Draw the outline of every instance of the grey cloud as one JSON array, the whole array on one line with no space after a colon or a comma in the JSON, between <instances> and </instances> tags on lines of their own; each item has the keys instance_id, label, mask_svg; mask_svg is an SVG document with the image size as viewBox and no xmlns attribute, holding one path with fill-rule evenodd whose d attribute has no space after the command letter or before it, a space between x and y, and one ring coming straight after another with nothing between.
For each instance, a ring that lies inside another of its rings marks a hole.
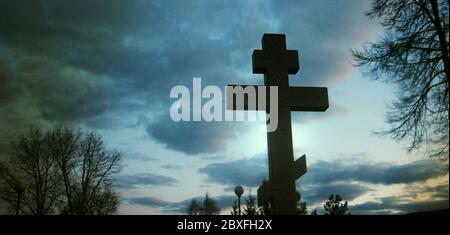
<instances>
[{"instance_id":1,"label":"grey cloud","mask_svg":"<svg viewBox=\"0 0 450 235\"><path fill-rule=\"evenodd\" d=\"M171 101L168 96L171 87L175 85L189 85L193 76L201 76L206 84L223 86L229 83L242 82L255 83L251 78L251 54L253 49L260 48L260 39L264 32L285 32L288 36L288 42L291 48L300 50L302 67L300 76L305 83L324 84L346 69L343 49L337 49L332 39L336 38L339 43L351 41L361 33L361 25L366 24L353 16L359 12L355 10L355 3L344 2L319 12L324 15L332 15L332 21L324 17L311 17L312 11L304 10L317 8L317 4L313 2L278 4L274 1L261 3L249 2L173 1L168 2L103 0L87 1L33 1L2 1L0 9L0 27L4 33L0 38L0 51L9 65L0 65L0 76L2 80L1 97L9 110L0 110L1 114L11 113L8 120L1 120L4 129L10 132L20 126L30 123L47 124L62 122L81 123L97 128L119 127L121 123L136 119L144 112L160 120L143 125L152 137L169 148L190 154L218 152L225 141L234 137L233 133L238 127L207 125L191 123L175 125L168 119L160 118L160 111L168 112ZM174 133L203 132L185 139L175 136L158 126L171 128ZM31 85L24 80L5 79L5 77L16 77L18 68L35 83ZM49 63L15 67L17 64L30 63L29 57ZM338 14L336 8L352 14ZM365 5L357 2L358 9ZM72 71L71 75L60 73ZM241 22L253 22L248 25ZM15 122L14 126L7 122ZM24 99L26 93L29 97Z\"/></svg>"},{"instance_id":2,"label":"grey cloud","mask_svg":"<svg viewBox=\"0 0 450 235\"><path fill-rule=\"evenodd\" d=\"M401 198L395 197L386 197L378 199L380 200L376 201L371 201L360 204L354 205L350 205L349 208L354 214L365 214L390 213L399 213L401 214L417 212L421 212L445 209L449 207L449 202L448 198L444 199L431 200L421 201L417 200L407 201L402 201Z\"/></svg>"},{"instance_id":3,"label":"grey cloud","mask_svg":"<svg viewBox=\"0 0 450 235\"><path fill-rule=\"evenodd\" d=\"M334 194L339 194L346 200L352 200L373 190L373 184L381 184L386 185L403 183L408 184L415 183L445 175L446 172L439 168L439 164L432 160L422 160L400 165L396 165L385 163L377 163L363 162L357 159L347 159L348 164L341 163L345 161L321 161L308 165L308 172L297 181L297 187L307 202L312 204L321 203L327 200L329 195ZM213 163L199 169L199 172L206 175L206 181L226 185L226 190L230 190L234 185L241 185L249 187L259 186L264 178L267 179L267 161L265 153L249 158L219 163ZM414 189L417 191L411 193L413 196L419 192L433 193L435 198L443 195L448 197L448 188L446 192L444 187L422 187Z\"/></svg>"},{"instance_id":4,"label":"grey cloud","mask_svg":"<svg viewBox=\"0 0 450 235\"><path fill-rule=\"evenodd\" d=\"M385 214L408 213L436 210L448 208L448 199L437 199L425 201L413 201L405 200L401 197L385 197L381 198L378 198L378 201L369 201L361 204L349 205L349 209L352 214ZM204 196L200 196L176 202L170 202L152 197L138 197L124 199L130 203L143 206L160 208L165 212L171 214L185 214L187 208L193 199L200 203L202 202ZM318 200L314 200L314 198L309 198L310 195L303 193L302 197L309 205L317 203L323 203L330 194L336 194L334 190L340 191L349 189L354 190L355 185L345 186L345 184L337 184L330 187L325 187L323 197ZM213 197L219 207L223 211L230 207L236 198L236 195L221 195L223 196ZM365 192L367 188L360 188L356 185L357 191L360 193L344 194L340 194L344 200L351 200L357 197L361 193ZM319 211L323 211L320 207ZM322 185L317 187L322 187Z\"/></svg>"},{"instance_id":5,"label":"grey cloud","mask_svg":"<svg viewBox=\"0 0 450 235\"><path fill-rule=\"evenodd\" d=\"M349 211L353 214L370 214L374 215L379 214L401 214L417 212L422 212L445 209L448 208L448 193L449 191L448 184L444 184L435 186L429 186L410 184L403 193L398 196L392 196L376 198L366 202L357 204L349 203ZM326 197L331 194L339 194L344 200L349 201L371 190L370 186L354 183L338 182L340 183L324 184L318 184L308 185L305 187L300 186L303 198L309 203L316 203L323 204L327 199ZM431 197L423 201L417 196L421 194L427 194ZM314 187L317 189L313 190L309 189L309 187ZM322 208L317 208L323 213L324 213Z\"/></svg>"},{"instance_id":6,"label":"grey cloud","mask_svg":"<svg viewBox=\"0 0 450 235\"><path fill-rule=\"evenodd\" d=\"M214 153L224 149L228 140L237 136L237 128L243 125L239 124L226 122L175 122L168 118L161 118L147 126L147 133L156 140L165 144L167 148L183 152L187 154Z\"/></svg>"},{"instance_id":7,"label":"grey cloud","mask_svg":"<svg viewBox=\"0 0 450 235\"><path fill-rule=\"evenodd\" d=\"M242 4L239 9L256 8L250 13L245 10L231 11L227 17L233 24L236 17L241 22L257 22L253 28L245 24L237 24L235 28L230 28L225 24L219 35L227 35L213 40L204 34L203 38L193 33L187 40L192 47L188 48L184 45L175 52L168 49L164 55L167 59L166 64L168 68L177 68L177 72L169 73L178 78L169 78L165 80L169 85L173 80L180 82L180 77L191 78L189 75L201 74L202 77L213 78L212 84L223 85L236 82L257 83L251 79L237 77L233 70L242 71L250 77L251 65L251 51L261 47L260 42L263 33L278 31L287 33L287 38L290 48L299 50L301 54L301 71L299 76L303 85L327 85L350 74L349 51L349 42L354 42L361 32L366 32L367 28L362 13L368 2L354 4L349 2L334 4L334 8L320 9L322 15L330 15L335 18L332 22L326 17L318 18L309 11L303 9L317 8L317 3L310 1L303 2L293 1L286 4L277 4L273 2L261 5L248 3ZM199 135L194 138L187 138L180 144L181 138L168 133L164 133L163 127L168 126L170 121L162 119L147 127L149 134L169 148L190 154L201 153L210 153L214 148L203 149L210 141L206 135ZM174 133L191 133L190 130L199 131L204 128L206 133L211 130L208 125L192 123L170 125ZM310 121L341 114L346 112L345 106L333 105L327 114L317 118L312 114L299 115L294 121L306 118ZM206 24L200 23L200 27L190 28L196 31L215 32L214 24ZM186 27L199 19L189 13L181 12L180 16L187 16ZM212 134L227 134L229 129L217 125ZM217 18L212 16L211 20L219 25L224 24L218 13ZM235 3L225 6L224 14L236 6ZM197 12L212 6L203 5L196 9ZM336 8L349 13L344 16L336 11ZM216 138L210 135L214 139L229 139L231 135L224 138L220 137ZM171 41L172 45L178 45L178 41ZM338 38L339 46L333 39ZM205 48L214 48L214 50L205 50ZM353 28L349 30L341 30L344 28ZM265 20L260 20L262 15ZM178 39L184 40L184 36ZM196 39L194 45L192 39ZM220 151L219 147L214 151ZM362 10L357 11L355 7Z\"/></svg>"},{"instance_id":8,"label":"grey cloud","mask_svg":"<svg viewBox=\"0 0 450 235\"><path fill-rule=\"evenodd\" d=\"M432 160L420 160L404 164L396 165L388 163L378 163L358 161L345 163L345 161L338 160L334 161L320 161L310 165L307 176L305 175L304 180L309 182L324 183L336 181L342 181L351 180L369 183L380 184L393 184L418 182L444 175L448 172L439 167L439 163Z\"/></svg>"},{"instance_id":9,"label":"grey cloud","mask_svg":"<svg viewBox=\"0 0 450 235\"><path fill-rule=\"evenodd\" d=\"M309 85L328 85L339 80L344 79L351 74L350 56L349 49L367 39L371 30L375 30L377 22L369 22L363 13L370 7L370 1L327 1L325 9L323 3L319 4L315 0L298 1L292 0L281 4L273 4L273 13L279 17L280 22L285 22L279 25L279 30L289 35L288 44L292 47L299 50L301 63L300 76L301 83Z\"/></svg>"},{"instance_id":10,"label":"grey cloud","mask_svg":"<svg viewBox=\"0 0 450 235\"><path fill-rule=\"evenodd\" d=\"M17 76L15 79L21 82L21 86L26 90L44 118L51 121L58 121L77 120L86 118L97 113L101 113L111 108L112 104L109 92L114 93L113 85L107 85L111 81L106 77L97 76L75 68L67 67L62 66L53 61L47 61L41 58L28 58L23 60L17 65L16 72Z\"/></svg>"},{"instance_id":11,"label":"grey cloud","mask_svg":"<svg viewBox=\"0 0 450 235\"><path fill-rule=\"evenodd\" d=\"M233 161L218 163L213 163L199 169L199 173L207 174L207 181L212 182L228 185L259 186L264 179L268 179L267 161L264 154L260 154L251 158L247 158Z\"/></svg>"},{"instance_id":12,"label":"grey cloud","mask_svg":"<svg viewBox=\"0 0 450 235\"><path fill-rule=\"evenodd\" d=\"M63 49L67 50L82 49L89 51L86 47L91 47L95 44L100 44L118 41L120 34L135 31L137 26L142 27L138 22L144 17L152 13L145 8L146 3L136 1L133 3L126 4L121 1L116 0L108 1L104 0L86 1L73 1L71 0L63 2L55 0L35 1L31 3L24 0L15 0L13 1L2 1L1 10L0 26L5 33L2 36L2 41L13 47L19 47L25 49L25 52L32 53L44 54L48 56L58 56L64 54ZM63 59L71 58L71 55L65 55Z\"/></svg>"},{"instance_id":13,"label":"grey cloud","mask_svg":"<svg viewBox=\"0 0 450 235\"><path fill-rule=\"evenodd\" d=\"M78 121L99 115L121 103L115 102L110 93L115 93L114 83L109 77L99 76L80 69L62 64L56 61L37 57L22 57L16 62L2 60L4 65L6 62L13 72L5 72L0 75L0 82L7 90L0 101L2 107L0 110L0 128L1 132L0 137L1 141L7 143L18 134L22 134L28 126L35 125L45 128L55 123L69 125L77 125Z\"/></svg>"},{"instance_id":14,"label":"grey cloud","mask_svg":"<svg viewBox=\"0 0 450 235\"><path fill-rule=\"evenodd\" d=\"M371 187L364 184L359 183L343 182L333 182L329 183L322 183L310 184L306 185L298 184L297 188L298 188L302 195L303 200L311 204L320 203L327 201L329 196L338 194L345 200L351 201L352 200L372 190Z\"/></svg>"},{"instance_id":15,"label":"grey cloud","mask_svg":"<svg viewBox=\"0 0 450 235\"><path fill-rule=\"evenodd\" d=\"M447 198L448 200L449 194L449 186L448 184L444 184L442 185L435 186L429 187L427 187L422 190L423 191L427 192L432 193L432 197L435 198L439 198L443 199Z\"/></svg>"},{"instance_id":16,"label":"grey cloud","mask_svg":"<svg viewBox=\"0 0 450 235\"><path fill-rule=\"evenodd\" d=\"M202 202L205 196L196 197L180 201L172 202L166 201L153 197L136 197L126 198L123 200L129 203L142 206L151 207L161 208L165 213L172 214L185 214L188 207L192 200L196 200L200 205ZM222 211L230 207L235 199L236 201L236 196L232 195L220 195L222 196L212 197L216 202L218 206Z\"/></svg>"},{"instance_id":17,"label":"grey cloud","mask_svg":"<svg viewBox=\"0 0 450 235\"><path fill-rule=\"evenodd\" d=\"M349 113L349 111L344 105L336 104L332 102L330 102L329 107L326 111L327 112L294 112L291 114L293 123L294 122L300 123L303 125L308 123L317 121L322 120L327 120L327 119L342 115L345 115Z\"/></svg>"},{"instance_id":18,"label":"grey cloud","mask_svg":"<svg viewBox=\"0 0 450 235\"><path fill-rule=\"evenodd\" d=\"M163 207L169 205L170 203L156 198L150 197L136 197L132 198L128 198L124 200L130 203L130 204L134 204L143 206L152 207Z\"/></svg>"},{"instance_id":19,"label":"grey cloud","mask_svg":"<svg viewBox=\"0 0 450 235\"><path fill-rule=\"evenodd\" d=\"M116 127L122 122L142 113L152 112L151 116L158 116L162 110L169 112L168 108L171 101L168 96L171 87L178 85L189 85L192 77L197 76L203 77L205 84L213 84L223 86L230 80L239 78L237 66L241 66L242 49L246 48L246 64L250 65L251 51L250 44L257 44L258 40L252 41L247 39L260 36L268 25L267 20L250 20L258 15L235 10L247 7L246 3L236 3L187 2L183 1L158 4L153 2L135 1L130 2L97 0L84 2L72 1L61 3L57 1L48 1L26 4L22 1L4 1L0 14L4 19L0 25L8 33L0 39L0 44L10 49L10 57L19 59L31 55L38 60L45 58L50 62L58 61L58 67L66 67L73 68L81 72L77 76L82 78L89 74L93 75L87 79L98 85L91 89L77 83L77 79L69 79L70 95L66 95L67 85L50 79L37 88L44 90L47 84L51 84L54 92L30 93L39 104L26 104L24 108L34 107L44 122L82 122L91 127L105 129ZM184 133L195 131L211 134L198 134L172 146L172 140L180 140L151 125L146 127L152 137L173 149L190 154L213 152L220 149L226 140L233 137L231 128L227 125L197 125L191 123L183 125L173 126L173 132ZM48 77L58 77L46 66L39 66ZM242 29L241 22L252 21L252 31ZM40 73L25 67L24 71L34 79ZM163 126L172 125L171 120L159 118L159 123ZM111 78L111 84L107 85L99 79L103 77ZM252 6L264 12L269 10L263 6ZM129 110L135 100L140 104ZM15 109L22 107L8 103ZM212 7L221 11L209 11ZM7 98L12 96L7 93L3 94ZM30 116L27 120L36 120ZM211 138L213 134L220 136Z\"/></svg>"},{"instance_id":20,"label":"grey cloud","mask_svg":"<svg viewBox=\"0 0 450 235\"><path fill-rule=\"evenodd\" d=\"M142 174L126 175L122 175L117 177L116 182L116 187L121 188L127 189L128 188L140 187L159 186L172 186L179 181L171 177L161 175L146 173L140 173Z\"/></svg>"},{"instance_id":21,"label":"grey cloud","mask_svg":"<svg viewBox=\"0 0 450 235\"><path fill-rule=\"evenodd\" d=\"M365 162L355 159L349 159L345 161L341 160L331 161L319 161L308 165L308 173L299 180L299 184L324 184L343 181L356 181L371 184L393 184L418 182L445 175L447 172L439 166L439 163L432 160L420 160L404 164L396 165L389 163L382 163ZM247 186L258 186L265 177L267 178L267 157L264 153L253 157L232 161L211 164L199 169L199 172L206 174L208 181L217 183L234 185L241 184Z\"/></svg>"},{"instance_id":22,"label":"grey cloud","mask_svg":"<svg viewBox=\"0 0 450 235\"><path fill-rule=\"evenodd\" d=\"M106 59L95 53L97 48L117 48L122 34L126 29L131 29L133 14L128 11L131 4L124 4L120 1L67 1L63 3L59 1L35 1L31 2L19 0L0 2L0 27L3 33L0 37L0 81L2 85L0 102L2 106L0 123L1 137L2 141L8 141L31 125L37 125L41 127L47 127L53 124L78 125L82 122L128 105L123 99L124 90L116 86L120 83L113 74L107 73L107 69L99 70L94 70L86 66L81 66L75 61L83 61L91 66L98 64ZM106 122L90 122L94 126L99 123L104 124ZM114 27L122 28L119 33Z\"/></svg>"}]
</instances>

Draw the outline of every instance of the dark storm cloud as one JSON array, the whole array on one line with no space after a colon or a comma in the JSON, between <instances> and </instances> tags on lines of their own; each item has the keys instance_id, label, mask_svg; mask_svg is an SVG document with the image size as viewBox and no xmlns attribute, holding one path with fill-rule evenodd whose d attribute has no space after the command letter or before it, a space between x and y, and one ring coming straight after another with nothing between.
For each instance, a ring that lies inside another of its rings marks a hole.
<instances>
[{"instance_id":1,"label":"dark storm cloud","mask_svg":"<svg viewBox=\"0 0 450 235\"><path fill-rule=\"evenodd\" d=\"M8 141L31 124L46 127L56 123L70 125L78 125L82 122L91 120L85 124L107 123L105 122L95 122L91 118L107 114L130 106L125 99L126 95L125 84L114 74L110 72L115 65L111 61L120 62L121 55L115 53L122 48L122 36L136 29L136 15L142 16L146 11L141 8L122 1L50 1L0 1L0 83L2 83L0 105L0 121L1 141Z\"/></svg>"},{"instance_id":2,"label":"dark storm cloud","mask_svg":"<svg viewBox=\"0 0 450 235\"><path fill-rule=\"evenodd\" d=\"M122 175L117 177L116 182L116 186L119 188L125 188L123 189L138 187L161 186L173 186L176 182L177 184L177 180L171 177L161 175L146 173L141 173L143 174L126 175Z\"/></svg>"},{"instance_id":3,"label":"dark storm cloud","mask_svg":"<svg viewBox=\"0 0 450 235\"><path fill-rule=\"evenodd\" d=\"M55 61L48 61L42 58L32 58L23 58L21 62L17 64L15 71L16 75L13 79L19 82L21 87L28 94L22 94L22 96L29 95L30 100L38 107L43 118L47 120L54 121L78 120L87 118L96 113L101 113L111 108L112 104L109 97L109 92L114 92L114 88L107 83L111 82L107 77L99 76L82 71L72 67L65 67Z\"/></svg>"},{"instance_id":4,"label":"dark storm cloud","mask_svg":"<svg viewBox=\"0 0 450 235\"><path fill-rule=\"evenodd\" d=\"M104 67L98 65L111 61L114 53L124 48L122 44L124 36L138 31L144 27L140 21L145 18L150 19L152 12L147 4L141 1L125 2L118 0L105 0L83 1L70 0L64 2L56 0L43 0L30 2L25 0L15 0L11 1L2 1L1 5L0 24L2 30L1 43L13 50L17 49L14 53L19 56L26 55L41 56L60 61L64 63L75 65L82 61L91 68L98 67L99 69L90 71L94 73L104 73L115 64ZM121 55L116 55L115 59L119 59ZM105 56L106 52L110 52L109 56Z\"/></svg>"},{"instance_id":5,"label":"dark storm cloud","mask_svg":"<svg viewBox=\"0 0 450 235\"><path fill-rule=\"evenodd\" d=\"M10 81L8 80L12 80L13 73L14 71L9 60L6 58L1 58L0 56L0 81L2 85L0 87L0 101L2 104L10 101L15 98L14 97L20 90L20 89L17 84Z\"/></svg>"},{"instance_id":6,"label":"dark storm cloud","mask_svg":"<svg viewBox=\"0 0 450 235\"><path fill-rule=\"evenodd\" d=\"M343 198L350 201L372 190L371 187L364 184L359 183L345 182L332 182L328 183L315 183L303 185L299 184L298 188L302 195L302 199L310 204L319 203L326 201L330 195L334 195L339 194Z\"/></svg>"},{"instance_id":7,"label":"dark storm cloud","mask_svg":"<svg viewBox=\"0 0 450 235\"><path fill-rule=\"evenodd\" d=\"M241 125L235 123L223 122L174 122L173 120L161 119L147 126L147 133L156 140L165 144L167 148L183 152L187 154L215 153L226 148L226 140L227 140L237 136L237 132L236 128Z\"/></svg>"},{"instance_id":8,"label":"dark storm cloud","mask_svg":"<svg viewBox=\"0 0 450 235\"><path fill-rule=\"evenodd\" d=\"M376 184L387 184L410 183L422 181L445 175L447 172L440 167L438 163L432 160L420 160L404 164L396 165L388 163L375 163L358 161L346 163L343 161L320 161L311 165L310 169L311 169L305 177L309 180L314 180L314 182L325 183L335 181L340 181L351 180Z\"/></svg>"},{"instance_id":9,"label":"dark storm cloud","mask_svg":"<svg viewBox=\"0 0 450 235\"><path fill-rule=\"evenodd\" d=\"M70 125L77 125L77 121L84 120L113 108L121 102L115 103L111 97L111 93L115 93L114 82L108 77L90 73L84 70L69 66L64 65L57 61L45 58L30 56L21 57L13 66L11 61L8 62L13 72L6 74L4 73L0 75L0 82L3 89L7 90L0 101L0 129L1 133L0 136L1 142L8 143L18 134L23 134L25 128L31 125L36 125L42 128L45 128L54 123Z\"/></svg>"},{"instance_id":10,"label":"dark storm cloud","mask_svg":"<svg viewBox=\"0 0 450 235\"><path fill-rule=\"evenodd\" d=\"M236 27L247 18L255 17L252 13L234 11L241 8L241 3L200 2L188 3L184 1L159 3L142 1L125 2L121 1L38 1L31 3L23 1L2 1L0 27L3 33L0 39L0 48L3 53L1 72L3 85L2 101L25 120L9 118L18 125L37 120L49 123L57 122L77 123L82 122L96 128L110 128L121 122L125 113L129 121L131 113L137 115L141 112L152 112L149 118L159 115L161 111L168 112L169 92L172 86L180 84L189 85L193 76L202 76L206 84L225 85L227 79L236 79L237 69L233 66L241 62L233 62L242 48L247 48L247 60L251 57L250 40L241 40L243 36L260 36L260 31L268 27L265 20L254 21L252 26L259 30L245 30L246 26ZM36 65L21 66L23 75L33 83L33 87L26 86L24 79L18 78L15 72L17 65L30 64L30 56ZM214 142L223 142L230 135L226 134L216 137L196 135L196 138L188 138L185 143L198 138L210 139ZM191 150L196 146L195 142L189 150L180 145L172 148L188 153L197 152L211 152L212 149ZM61 71L72 70L74 76L61 78ZM171 140L162 134L157 140L166 144ZM27 110L29 115L23 115L23 110ZM90 84L86 87L85 80L89 80ZM6 64L8 58L15 58ZM21 107L14 104L21 101ZM184 131L174 128L175 132ZM263 8L255 5L255 9ZM11 127L10 122L4 124Z\"/></svg>"},{"instance_id":11,"label":"dark storm cloud","mask_svg":"<svg viewBox=\"0 0 450 235\"><path fill-rule=\"evenodd\" d=\"M398 197L387 197L379 198L378 201L371 201L360 204L354 205L350 205L349 208L353 214L369 214L384 213L388 212L393 213L399 213L403 214L406 213L421 212L445 209L449 208L449 202L448 197L443 199L442 198L422 201L403 201Z\"/></svg>"},{"instance_id":12,"label":"dark storm cloud","mask_svg":"<svg viewBox=\"0 0 450 235\"><path fill-rule=\"evenodd\" d=\"M287 32L289 48L300 50L302 67L300 75L305 84L325 84L348 72L346 43L354 41L366 32L365 23L360 16L365 4L352 2L330 3L334 6L316 12L319 4L312 1L293 1L288 3L239 1L232 2L202 1L122 1L118 0L70 1L44 0L40 1L9 0L0 2L0 47L1 57L0 61L1 101L3 107L0 111L2 118L0 127L3 133L11 135L20 127L28 124L49 125L53 123L83 123L91 127L104 129L129 125L142 114L153 121L142 122L137 128L146 128L150 136L169 148L189 154L219 152L218 145L233 137L239 127L232 125L206 125L191 123L176 125L165 117L172 101L169 96L170 89L176 85L191 85L191 77L202 77L205 85L212 84L222 86L231 83L261 83L261 76L252 76L251 71L251 54L253 49L261 48L260 40L264 32ZM173 133L200 132L182 140L158 127L170 127Z\"/></svg>"}]
</instances>

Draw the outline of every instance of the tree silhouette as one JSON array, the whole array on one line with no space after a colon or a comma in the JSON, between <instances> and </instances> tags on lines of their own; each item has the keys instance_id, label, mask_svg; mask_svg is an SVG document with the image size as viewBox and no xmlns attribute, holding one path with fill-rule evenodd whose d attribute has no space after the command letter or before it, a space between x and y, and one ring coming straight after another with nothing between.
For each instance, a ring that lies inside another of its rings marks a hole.
<instances>
[{"instance_id":1,"label":"tree silhouette","mask_svg":"<svg viewBox=\"0 0 450 235\"><path fill-rule=\"evenodd\" d=\"M195 199L191 199L193 200L191 202L187 209L187 214L190 215L197 215L201 214L201 209L202 211L201 205L200 207Z\"/></svg>"},{"instance_id":2,"label":"tree silhouette","mask_svg":"<svg viewBox=\"0 0 450 235\"><path fill-rule=\"evenodd\" d=\"M272 214L271 207L270 203L267 203L260 207L256 206L256 200L250 193L248 197L248 198L245 199L246 202L243 215L270 215ZM300 193L300 192L297 191L297 214L300 215L307 215L308 213L308 209L306 205L306 202L302 201L302 197ZM237 212L237 208L236 201L234 201L234 205L232 207L231 215L237 215L238 213L234 211L236 210Z\"/></svg>"},{"instance_id":3,"label":"tree silhouette","mask_svg":"<svg viewBox=\"0 0 450 235\"><path fill-rule=\"evenodd\" d=\"M259 206L259 211L260 215L271 215L272 213L271 206L270 202L268 202L264 203L260 208Z\"/></svg>"},{"instance_id":4,"label":"tree silhouette","mask_svg":"<svg viewBox=\"0 0 450 235\"><path fill-rule=\"evenodd\" d=\"M343 203L341 198L337 193L336 196L332 195L331 194L328 200L325 204L324 207L325 211L327 211L326 215L346 215L348 210L348 202Z\"/></svg>"},{"instance_id":5,"label":"tree silhouette","mask_svg":"<svg viewBox=\"0 0 450 235\"><path fill-rule=\"evenodd\" d=\"M382 20L381 24L385 29L385 35L379 42L370 44L361 51L352 51L357 65L369 68L370 73L376 80L381 79L396 86L398 99L390 106L390 110L387 116L387 121L391 127L387 130L379 133L390 136L396 140L410 140L409 151L423 149L432 157L437 157L448 161L449 139L449 88L449 44L448 40L449 28L449 0L374 0L370 11L365 14L370 17L376 17Z\"/></svg>"},{"instance_id":6,"label":"tree silhouette","mask_svg":"<svg viewBox=\"0 0 450 235\"><path fill-rule=\"evenodd\" d=\"M65 210L70 214L110 214L116 211L118 202L117 197L113 191L111 182L112 176L120 170L120 163L121 157L119 153L109 153L105 151L104 144L99 136L92 133L83 134L69 129L58 128L49 133L49 138L52 142L52 146L61 146L57 148L53 148L56 152L52 154L58 163L64 184L67 209ZM70 151L74 148L73 155ZM65 171L61 170L66 166Z\"/></svg>"},{"instance_id":7,"label":"tree silhouette","mask_svg":"<svg viewBox=\"0 0 450 235\"><path fill-rule=\"evenodd\" d=\"M192 200L186 211L187 215L216 215L220 213L220 209L217 205L216 201L210 197L208 193L206 193L202 203L201 206L197 203L197 200L193 199Z\"/></svg>"},{"instance_id":8,"label":"tree silhouette","mask_svg":"<svg viewBox=\"0 0 450 235\"><path fill-rule=\"evenodd\" d=\"M244 206L243 215L260 215L258 207L256 205L256 201L255 197L252 196L251 192L249 192L248 196L245 200L246 202Z\"/></svg>"},{"instance_id":9,"label":"tree silhouette","mask_svg":"<svg viewBox=\"0 0 450 235\"><path fill-rule=\"evenodd\" d=\"M238 204L236 200L234 200L233 203L232 207L230 211L230 214L233 215L239 215L239 213Z\"/></svg>"},{"instance_id":10,"label":"tree silhouette","mask_svg":"<svg viewBox=\"0 0 450 235\"><path fill-rule=\"evenodd\" d=\"M18 216L23 206L22 201L22 196L25 189L22 182L19 180L19 176L7 165L1 162L0 163L0 201L4 203L9 210L10 213L13 213Z\"/></svg>"},{"instance_id":11,"label":"tree silhouette","mask_svg":"<svg viewBox=\"0 0 450 235\"><path fill-rule=\"evenodd\" d=\"M307 207L306 203L307 202L301 201L301 199L302 198L300 192L297 191L296 194L297 192L297 214L302 215L307 215L308 211L307 212Z\"/></svg>"},{"instance_id":12,"label":"tree silhouette","mask_svg":"<svg viewBox=\"0 0 450 235\"><path fill-rule=\"evenodd\" d=\"M220 209L217 205L216 201L210 197L208 193L207 192L203 201L202 210L202 214L207 215L215 215L220 213Z\"/></svg>"},{"instance_id":13,"label":"tree silhouette","mask_svg":"<svg viewBox=\"0 0 450 235\"><path fill-rule=\"evenodd\" d=\"M58 212L64 214L112 214L117 210L118 202L117 196L112 190L112 176L120 170L120 154L106 151L101 138L93 133L84 133L80 131L61 127L57 127L45 133L38 128L31 128L28 133L19 137L18 141L13 143L13 152L9 163L2 163L0 200L6 203L10 211L15 210L17 214L52 214Z\"/></svg>"},{"instance_id":14,"label":"tree silhouette","mask_svg":"<svg viewBox=\"0 0 450 235\"><path fill-rule=\"evenodd\" d=\"M31 128L27 134L20 137L17 142L12 143L13 156L10 160L10 164L4 163L5 172L2 173L2 186L0 199L7 204L9 211L16 211L16 213L40 215L55 213L57 200L61 195L58 178L58 169L55 161L50 155L46 145L45 136L39 128Z\"/></svg>"}]
</instances>

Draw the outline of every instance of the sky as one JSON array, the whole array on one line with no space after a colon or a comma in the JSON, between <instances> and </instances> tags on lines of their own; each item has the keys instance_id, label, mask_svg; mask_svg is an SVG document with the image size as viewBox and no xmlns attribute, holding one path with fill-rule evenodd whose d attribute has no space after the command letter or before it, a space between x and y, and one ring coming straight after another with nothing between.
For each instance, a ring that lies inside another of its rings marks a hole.
<instances>
[{"instance_id":1,"label":"sky","mask_svg":"<svg viewBox=\"0 0 450 235\"><path fill-rule=\"evenodd\" d=\"M440 163L428 158L421 152L407 153L405 143L378 136L373 132L387 128L385 121L388 104L395 100L395 89L392 85L370 80L363 70L353 67L350 50L360 48L366 43L376 41L383 33L376 19L366 18L363 13L370 8L370 0L205 1L187 1L101 0L81 1L35 0L0 0L0 158L8 158L10 141L33 125L46 129L59 124L99 133L109 149L123 153L124 168L116 178L116 189L120 196L119 214L182 214L191 200L208 194L217 200L225 215L235 199L233 187L243 185L246 194L255 195L260 182L268 177L266 135L256 122L173 122L169 115L171 105L175 100L170 98L170 90L179 84L191 88L193 77L202 77L202 86L213 85L224 88L228 84L263 84L262 75L252 74L252 51L260 48L263 33L281 33L286 35L288 49L299 51L300 71L289 78L291 86L328 86L330 108L324 113L295 112L292 116L294 159L306 153L308 172L295 183L310 211L316 209L323 214L323 204L331 194L339 194L348 201L351 214L391 214L448 208L448 172Z\"/></svg>"}]
</instances>

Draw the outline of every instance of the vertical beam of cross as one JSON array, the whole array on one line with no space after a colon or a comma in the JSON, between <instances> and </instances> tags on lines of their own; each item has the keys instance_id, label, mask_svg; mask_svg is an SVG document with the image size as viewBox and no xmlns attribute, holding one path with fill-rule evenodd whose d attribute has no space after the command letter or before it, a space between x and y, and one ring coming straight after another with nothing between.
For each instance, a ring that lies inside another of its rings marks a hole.
<instances>
[{"instance_id":1,"label":"vertical beam of cross","mask_svg":"<svg viewBox=\"0 0 450 235\"><path fill-rule=\"evenodd\" d=\"M295 180L306 172L306 157L303 156L294 162L290 111L325 111L328 107L328 97L327 88L313 87L289 87L288 74L296 74L299 69L298 51L294 50L287 50L285 35L281 34L264 34L262 41L262 50L254 50L252 58L253 66L253 73L260 74L264 74L264 84L267 94L269 94L269 86L278 86L278 127L275 131L267 132L268 155L269 161L269 181L264 183L258 190L258 204L262 205L268 202L271 202L271 209L273 214L296 214L296 193ZM233 97L226 97L233 102L226 106L230 109L236 109L235 100ZM244 109L247 110L254 109L254 107L246 105ZM270 112L270 106L265 107L266 112ZM268 95L266 104L269 104L270 95ZM257 85L254 90L258 90Z\"/></svg>"}]
</instances>

